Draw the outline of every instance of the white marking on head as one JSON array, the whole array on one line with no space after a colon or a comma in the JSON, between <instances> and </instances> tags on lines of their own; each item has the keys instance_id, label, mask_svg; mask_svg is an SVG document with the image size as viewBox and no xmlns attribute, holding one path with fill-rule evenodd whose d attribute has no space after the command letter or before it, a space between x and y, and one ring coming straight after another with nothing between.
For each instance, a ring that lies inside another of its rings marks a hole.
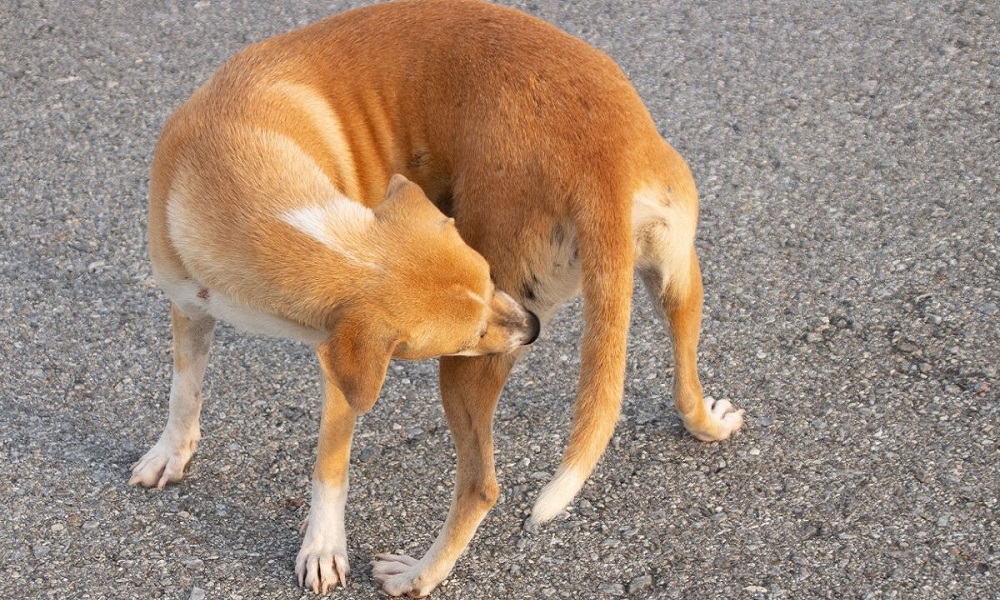
<instances>
[{"instance_id":1,"label":"white marking on head","mask_svg":"<svg viewBox=\"0 0 1000 600\"><path fill-rule=\"evenodd\" d=\"M363 205L341 196L333 198L322 204L300 207L281 213L280 219L332 250L346 254L359 250L358 237L364 235L368 227L374 220L374 213Z\"/></svg>"},{"instance_id":2,"label":"white marking on head","mask_svg":"<svg viewBox=\"0 0 1000 600\"><path fill-rule=\"evenodd\" d=\"M553 479L542 489L532 511L531 520L537 524L549 521L559 514L571 502L586 480L586 476L574 467L560 467Z\"/></svg>"}]
</instances>

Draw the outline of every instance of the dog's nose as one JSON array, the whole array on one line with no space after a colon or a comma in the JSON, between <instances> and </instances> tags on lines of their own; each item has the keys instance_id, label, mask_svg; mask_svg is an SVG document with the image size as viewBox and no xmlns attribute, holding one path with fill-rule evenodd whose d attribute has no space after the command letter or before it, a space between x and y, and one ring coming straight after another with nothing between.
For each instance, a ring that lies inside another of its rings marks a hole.
<instances>
[{"instance_id":1,"label":"dog's nose","mask_svg":"<svg viewBox=\"0 0 1000 600\"><path fill-rule=\"evenodd\" d=\"M528 328L527 337L523 345L530 345L537 339L540 333L540 320L532 311L527 311Z\"/></svg>"}]
</instances>

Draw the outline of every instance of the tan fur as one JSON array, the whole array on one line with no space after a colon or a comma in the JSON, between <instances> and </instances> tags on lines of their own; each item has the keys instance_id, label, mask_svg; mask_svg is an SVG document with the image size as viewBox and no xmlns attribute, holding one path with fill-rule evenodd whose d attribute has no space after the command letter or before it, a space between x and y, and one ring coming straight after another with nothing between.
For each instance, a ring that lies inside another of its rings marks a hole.
<instances>
[{"instance_id":1,"label":"tan fur","mask_svg":"<svg viewBox=\"0 0 1000 600\"><path fill-rule=\"evenodd\" d=\"M158 279L190 313L205 309L199 286L221 295L217 309L239 321L255 321L316 344L327 387L316 479L320 497L343 498L353 419L375 401L389 357L478 354L512 349L528 326L519 302L545 320L563 302L582 289L585 321L579 384L569 441L559 472L542 491L532 517L539 522L552 518L569 503L598 461L613 432L622 397L633 272L637 269L673 336L676 404L686 427L701 440L725 439L742 425L742 413L726 403L706 404L696 370L702 301L701 277L693 244L697 217L697 191L684 160L662 139L640 99L616 65L601 52L539 20L516 11L472 0L406 0L351 11L249 47L230 61L169 120L157 151L151 185L150 248ZM446 576L498 494L492 455L491 415L517 354L441 359L441 394L459 455L455 496L444 528L421 560L382 554L372 570L388 594L423 596ZM319 592L345 580L347 567L343 535L311 518L296 569L303 584ZM317 202L348 198L373 209L375 226L347 218L334 232L318 222ZM453 234L455 225L463 240L489 262L493 282L518 302L492 290L484 263ZM387 181L396 172L417 184L437 208L399 178L382 203ZM458 280L461 290L444 299L430 292ZM133 479L146 485L160 482L146 465ZM472 322L492 324L482 339L471 340ZM324 516L335 502L324 499Z\"/></svg>"}]
</instances>

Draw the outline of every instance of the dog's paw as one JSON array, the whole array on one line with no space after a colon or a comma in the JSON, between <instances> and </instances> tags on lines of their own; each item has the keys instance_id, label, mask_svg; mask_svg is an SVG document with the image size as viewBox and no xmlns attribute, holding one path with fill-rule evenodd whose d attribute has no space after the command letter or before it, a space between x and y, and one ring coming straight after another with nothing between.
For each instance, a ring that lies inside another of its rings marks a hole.
<instances>
[{"instance_id":1,"label":"dog's paw","mask_svg":"<svg viewBox=\"0 0 1000 600\"><path fill-rule=\"evenodd\" d=\"M336 587L338 583L346 589L350 567L345 543L326 540L321 536L310 536L308 530L308 523L303 523L307 530L305 539L296 559L296 574L300 586L309 589L315 593L322 594Z\"/></svg>"},{"instance_id":2,"label":"dog's paw","mask_svg":"<svg viewBox=\"0 0 1000 600\"><path fill-rule=\"evenodd\" d=\"M692 435L702 441L708 442L725 440L733 433L741 428L743 424L745 411L736 409L728 399L716 400L711 397L704 397L704 404L705 409L701 419L694 419L690 422L685 422L685 426Z\"/></svg>"},{"instance_id":3,"label":"dog's paw","mask_svg":"<svg viewBox=\"0 0 1000 600\"><path fill-rule=\"evenodd\" d=\"M183 478L185 468L196 449L198 440L197 436L177 442L170 439L165 434L140 460L133 464L131 476L127 483L131 485L138 485L148 488L156 487L162 489L166 484L179 481Z\"/></svg>"},{"instance_id":4,"label":"dog's paw","mask_svg":"<svg viewBox=\"0 0 1000 600\"><path fill-rule=\"evenodd\" d=\"M424 575L424 569L418 560L405 555L391 554L378 554L372 562L372 571L374 579L380 583L384 592L391 596L406 596L418 598L428 595L437 585L440 581L427 581Z\"/></svg>"}]
</instances>

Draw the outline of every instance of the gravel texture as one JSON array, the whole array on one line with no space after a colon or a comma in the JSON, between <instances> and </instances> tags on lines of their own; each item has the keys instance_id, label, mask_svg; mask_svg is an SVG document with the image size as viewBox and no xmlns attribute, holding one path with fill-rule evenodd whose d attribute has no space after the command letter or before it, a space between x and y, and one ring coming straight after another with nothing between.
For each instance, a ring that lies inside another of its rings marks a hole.
<instances>
[{"instance_id":1,"label":"gravel texture","mask_svg":"<svg viewBox=\"0 0 1000 600\"><path fill-rule=\"evenodd\" d=\"M748 424L731 442L704 445L685 435L670 403L670 347L644 296L636 297L623 416L605 458L570 509L549 525L530 531L522 526L536 493L556 467L565 438L578 361L579 304L566 308L517 370L497 411L496 450L502 497L437 598L997 598L1000 594L1000 376L1000 4L993 2L677 2L512 0L610 53L632 78L666 137L688 158L703 194L699 241L708 294L700 366L707 393L747 408ZM318 427L319 376L307 348L219 329L206 385L203 443L184 482L157 493L125 486L129 467L156 438L165 420L170 358L166 301L152 284L144 243L145 197L152 149L166 115L240 47L348 6L346 2L124 2L7 0L0 9L0 352L0 598L302 598L292 575ZM380 402L359 424L353 461L348 526L353 575L333 597L380 598L367 561L381 551L423 552L445 517L455 457L437 398L435 363L394 363Z\"/></svg>"}]
</instances>

